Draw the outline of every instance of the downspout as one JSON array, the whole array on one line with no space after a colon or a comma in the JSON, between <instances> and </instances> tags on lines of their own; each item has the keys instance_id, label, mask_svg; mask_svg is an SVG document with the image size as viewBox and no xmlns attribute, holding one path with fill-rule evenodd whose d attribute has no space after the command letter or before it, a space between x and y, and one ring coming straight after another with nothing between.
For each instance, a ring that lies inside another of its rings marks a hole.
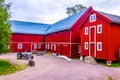
<instances>
[{"instance_id":1,"label":"downspout","mask_svg":"<svg viewBox=\"0 0 120 80\"><path fill-rule=\"evenodd\" d=\"M44 36L44 50L46 50L46 33Z\"/></svg>"},{"instance_id":2,"label":"downspout","mask_svg":"<svg viewBox=\"0 0 120 80\"><path fill-rule=\"evenodd\" d=\"M70 29L69 28L70 36L70 59L72 57L71 50L71 45L72 39L71 41L72 33Z\"/></svg>"}]
</instances>

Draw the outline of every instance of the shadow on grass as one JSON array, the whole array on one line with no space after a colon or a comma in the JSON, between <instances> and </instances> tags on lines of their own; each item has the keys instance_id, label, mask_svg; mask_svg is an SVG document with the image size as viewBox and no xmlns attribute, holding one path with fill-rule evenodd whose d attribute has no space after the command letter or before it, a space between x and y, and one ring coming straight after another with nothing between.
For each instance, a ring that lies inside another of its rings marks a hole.
<instances>
[{"instance_id":1,"label":"shadow on grass","mask_svg":"<svg viewBox=\"0 0 120 80\"><path fill-rule=\"evenodd\" d=\"M111 65L107 65L105 60L97 60L98 64L99 64L110 67L120 67L120 61L113 61Z\"/></svg>"}]
</instances>

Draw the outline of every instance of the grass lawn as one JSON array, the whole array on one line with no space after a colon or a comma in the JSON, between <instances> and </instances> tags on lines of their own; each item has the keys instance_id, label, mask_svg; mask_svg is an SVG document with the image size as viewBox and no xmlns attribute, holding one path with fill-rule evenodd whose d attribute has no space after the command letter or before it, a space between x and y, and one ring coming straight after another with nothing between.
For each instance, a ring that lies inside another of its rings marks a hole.
<instances>
[{"instance_id":1,"label":"grass lawn","mask_svg":"<svg viewBox=\"0 0 120 80\"><path fill-rule=\"evenodd\" d=\"M117 62L113 62L111 65L111 66L108 67L120 67L120 61L115 61Z\"/></svg>"},{"instance_id":2,"label":"grass lawn","mask_svg":"<svg viewBox=\"0 0 120 80\"><path fill-rule=\"evenodd\" d=\"M113 61L111 65L107 65L105 60L97 60L98 64L99 64L110 67L120 67L120 61Z\"/></svg>"},{"instance_id":3,"label":"grass lawn","mask_svg":"<svg viewBox=\"0 0 120 80\"><path fill-rule=\"evenodd\" d=\"M24 65L12 64L7 60L0 60L0 76L3 75L5 75L17 72L18 71L25 69L27 66L28 65Z\"/></svg>"}]
</instances>

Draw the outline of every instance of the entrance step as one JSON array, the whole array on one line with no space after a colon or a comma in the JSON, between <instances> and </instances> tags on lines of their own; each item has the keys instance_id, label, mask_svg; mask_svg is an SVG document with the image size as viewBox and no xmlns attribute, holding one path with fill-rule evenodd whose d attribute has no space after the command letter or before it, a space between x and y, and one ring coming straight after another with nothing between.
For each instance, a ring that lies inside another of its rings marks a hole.
<instances>
[{"instance_id":1,"label":"entrance step","mask_svg":"<svg viewBox=\"0 0 120 80\"><path fill-rule=\"evenodd\" d=\"M86 56L84 60L86 63L93 64L97 64L97 63L94 57L88 56Z\"/></svg>"}]
</instances>

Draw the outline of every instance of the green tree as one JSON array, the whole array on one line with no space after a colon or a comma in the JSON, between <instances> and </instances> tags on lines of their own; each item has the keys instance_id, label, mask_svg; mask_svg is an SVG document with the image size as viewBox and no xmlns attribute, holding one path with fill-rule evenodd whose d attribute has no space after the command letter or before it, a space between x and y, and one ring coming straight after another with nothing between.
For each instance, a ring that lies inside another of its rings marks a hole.
<instances>
[{"instance_id":1,"label":"green tree","mask_svg":"<svg viewBox=\"0 0 120 80\"><path fill-rule=\"evenodd\" d=\"M11 25L8 19L10 18L10 13L11 15L10 9L11 3L5 4L5 1L4 0L0 0L0 54L3 53L7 52L8 50L8 49L7 45L10 40L11 34L11 28L10 30Z\"/></svg>"},{"instance_id":2,"label":"green tree","mask_svg":"<svg viewBox=\"0 0 120 80\"><path fill-rule=\"evenodd\" d=\"M66 11L67 9L66 14L68 14L68 16L72 15L80 11L85 8L87 8L81 4L77 4L71 7L68 7L67 6Z\"/></svg>"}]
</instances>

